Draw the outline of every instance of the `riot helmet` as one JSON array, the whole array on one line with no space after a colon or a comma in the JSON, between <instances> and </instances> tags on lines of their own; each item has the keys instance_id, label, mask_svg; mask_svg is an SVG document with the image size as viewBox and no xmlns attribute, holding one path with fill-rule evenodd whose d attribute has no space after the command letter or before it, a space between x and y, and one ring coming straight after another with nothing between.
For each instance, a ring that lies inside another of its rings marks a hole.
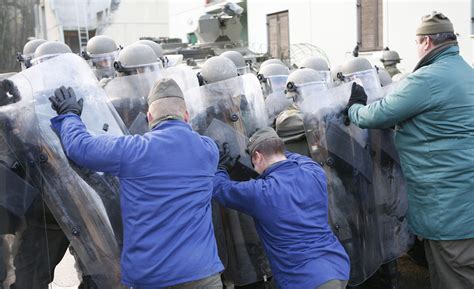
<instances>
[{"instance_id":1,"label":"riot helmet","mask_svg":"<svg viewBox=\"0 0 474 289\"><path fill-rule=\"evenodd\" d=\"M202 67L200 74L197 77L202 79L200 80L201 84L209 84L225 80L232 78L239 76L238 75L237 69L235 65L229 58L221 56L215 56L206 60Z\"/></svg>"},{"instance_id":2,"label":"riot helmet","mask_svg":"<svg viewBox=\"0 0 474 289\"><path fill-rule=\"evenodd\" d=\"M262 62L259 68L260 69L266 66L266 65L273 64L279 64L285 66L287 66L279 59L272 58L274 59L270 59L263 61L265 62Z\"/></svg>"},{"instance_id":3,"label":"riot helmet","mask_svg":"<svg viewBox=\"0 0 474 289\"><path fill-rule=\"evenodd\" d=\"M24 46L23 51L22 53L18 52L17 55L17 59L21 64L22 71L32 66L31 61L31 60L34 56L34 55L36 48L47 41L43 39L35 39L28 41Z\"/></svg>"},{"instance_id":4,"label":"riot helmet","mask_svg":"<svg viewBox=\"0 0 474 289\"><path fill-rule=\"evenodd\" d=\"M241 75L248 73L250 73L250 67L249 67L241 53L236 51L226 51L219 56L221 56L229 58L235 65L237 68L238 74Z\"/></svg>"},{"instance_id":5,"label":"riot helmet","mask_svg":"<svg viewBox=\"0 0 474 289\"><path fill-rule=\"evenodd\" d=\"M351 59L344 64L343 63L342 70L343 78L345 82L355 81L359 81L364 88L369 98L372 99L380 97L381 90L381 86L380 81L375 68L374 69L367 59L361 57L357 57Z\"/></svg>"},{"instance_id":6,"label":"riot helmet","mask_svg":"<svg viewBox=\"0 0 474 289\"><path fill-rule=\"evenodd\" d=\"M326 82L327 82L329 86L332 82L330 70L327 62L323 58L315 56L311 56L304 58L300 66L300 68L309 68L314 70L323 75L324 78Z\"/></svg>"},{"instance_id":7,"label":"riot helmet","mask_svg":"<svg viewBox=\"0 0 474 289\"><path fill-rule=\"evenodd\" d=\"M315 56L311 56L304 58L301 63L300 68L309 68L313 69L317 71L328 71L330 70L327 62L323 58Z\"/></svg>"},{"instance_id":8,"label":"riot helmet","mask_svg":"<svg viewBox=\"0 0 474 289\"><path fill-rule=\"evenodd\" d=\"M117 59L114 64L115 70L117 71L119 76L130 75L162 70L162 64L158 61L153 49L146 45L142 44L132 44L122 49L119 53Z\"/></svg>"},{"instance_id":9,"label":"riot helmet","mask_svg":"<svg viewBox=\"0 0 474 289\"><path fill-rule=\"evenodd\" d=\"M283 92L285 90L288 77L289 73L289 69L287 67L280 64L270 64L260 68L257 77L259 80L262 88L263 94L265 97L269 95L273 92L279 91Z\"/></svg>"},{"instance_id":10,"label":"riot helmet","mask_svg":"<svg viewBox=\"0 0 474 289\"><path fill-rule=\"evenodd\" d=\"M115 72L114 69L114 62L118 54L118 47L114 40L108 36L102 35L97 35L90 39L87 43L86 50L82 52L83 58L87 60L92 68L93 68L97 78L99 79L113 77Z\"/></svg>"},{"instance_id":11,"label":"riot helmet","mask_svg":"<svg viewBox=\"0 0 474 289\"><path fill-rule=\"evenodd\" d=\"M372 69L372 65L370 63L366 58L360 57L356 57L351 59L342 65L342 72L344 76L363 71L367 70Z\"/></svg>"},{"instance_id":12,"label":"riot helmet","mask_svg":"<svg viewBox=\"0 0 474 289\"><path fill-rule=\"evenodd\" d=\"M316 71L312 69L308 68L302 68L294 71L290 74L287 80L286 89L286 95L288 98L292 98L294 102L298 102L307 95L313 94L316 91L327 90L327 84L323 76Z\"/></svg>"},{"instance_id":13,"label":"riot helmet","mask_svg":"<svg viewBox=\"0 0 474 289\"><path fill-rule=\"evenodd\" d=\"M379 60L385 65L393 65L399 63L400 63L401 60L398 53L396 51L387 49L383 51L382 58Z\"/></svg>"},{"instance_id":14,"label":"riot helmet","mask_svg":"<svg viewBox=\"0 0 474 289\"><path fill-rule=\"evenodd\" d=\"M68 53L72 53L72 51L69 46L63 43L55 41L47 41L37 47L34 54L34 58L31 61L32 65L36 65L56 56L61 54Z\"/></svg>"},{"instance_id":15,"label":"riot helmet","mask_svg":"<svg viewBox=\"0 0 474 289\"><path fill-rule=\"evenodd\" d=\"M137 44L141 44L146 45L153 49L153 50L156 55L157 59L161 62L163 67L168 67L169 63L169 62L168 58L164 55L163 50L161 45L153 41L144 39L143 40L139 40L134 43Z\"/></svg>"}]
</instances>

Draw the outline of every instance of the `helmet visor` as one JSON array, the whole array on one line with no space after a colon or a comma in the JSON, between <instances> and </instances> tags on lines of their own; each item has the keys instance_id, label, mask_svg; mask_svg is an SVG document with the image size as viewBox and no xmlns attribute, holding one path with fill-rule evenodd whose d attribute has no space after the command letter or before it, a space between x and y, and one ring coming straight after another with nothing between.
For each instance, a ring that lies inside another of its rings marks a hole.
<instances>
[{"instance_id":1,"label":"helmet visor","mask_svg":"<svg viewBox=\"0 0 474 289\"><path fill-rule=\"evenodd\" d=\"M243 75L249 73L251 73L250 67L248 64L245 66L237 68L237 71L239 75Z\"/></svg>"},{"instance_id":2,"label":"helmet visor","mask_svg":"<svg viewBox=\"0 0 474 289\"><path fill-rule=\"evenodd\" d=\"M349 74L344 77L346 82L354 81L358 83L363 86L366 93L368 97L368 101L371 102L375 100L380 98L382 94L382 90L379 78L377 73L375 69L371 69L362 71Z\"/></svg>"},{"instance_id":3,"label":"helmet visor","mask_svg":"<svg viewBox=\"0 0 474 289\"><path fill-rule=\"evenodd\" d=\"M31 59L31 66L33 66L41 63L57 56L61 54L62 53L57 53L59 54L49 54L38 57Z\"/></svg>"},{"instance_id":4,"label":"helmet visor","mask_svg":"<svg viewBox=\"0 0 474 289\"><path fill-rule=\"evenodd\" d=\"M161 62L155 62L155 63L143 65L125 67L121 66L122 67L117 68L117 66L115 67L117 71L118 71L120 75L132 75L145 73L149 73L162 71L164 70L163 66Z\"/></svg>"},{"instance_id":5,"label":"helmet visor","mask_svg":"<svg viewBox=\"0 0 474 289\"><path fill-rule=\"evenodd\" d=\"M328 86L326 82L324 81L314 81L316 82L312 82L306 83L302 85L298 85L296 88L297 102L299 103L305 99L311 97L315 97L322 92L327 90ZM295 96L290 94L289 96Z\"/></svg>"},{"instance_id":6,"label":"helmet visor","mask_svg":"<svg viewBox=\"0 0 474 289\"><path fill-rule=\"evenodd\" d=\"M98 55L92 55L88 61L94 72L99 80L103 78L108 78L113 77L115 72L114 68L114 64L117 54L117 52L112 52L114 53L110 53Z\"/></svg>"}]
</instances>

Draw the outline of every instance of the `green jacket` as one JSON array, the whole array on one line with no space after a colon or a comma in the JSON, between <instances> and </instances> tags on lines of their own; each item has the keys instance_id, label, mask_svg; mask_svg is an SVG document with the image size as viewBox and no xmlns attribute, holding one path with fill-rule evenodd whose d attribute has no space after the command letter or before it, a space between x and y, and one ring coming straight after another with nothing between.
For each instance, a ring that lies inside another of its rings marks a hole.
<instances>
[{"instance_id":1,"label":"green jacket","mask_svg":"<svg viewBox=\"0 0 474 289\"><path fill-rule=\"evenodd\" d=\"M474 238L474 71L459 54L459 47L455 45L442 50L403 81L398 89L380 101L365 106L358 104L352 106L349 110L349 116L352 122L363 128L388 128L396 126L395 140L404 174L407 181L409 206L408 215L409 223L415 234L431 240L453 240Z\"/></svg>"}]
</instances>

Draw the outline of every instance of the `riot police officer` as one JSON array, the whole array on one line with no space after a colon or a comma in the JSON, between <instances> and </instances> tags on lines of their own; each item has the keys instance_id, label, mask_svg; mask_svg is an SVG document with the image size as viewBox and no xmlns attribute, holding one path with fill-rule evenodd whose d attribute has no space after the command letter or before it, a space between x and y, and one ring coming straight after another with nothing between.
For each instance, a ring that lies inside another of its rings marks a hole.
<instances>
[{"instance_id":1,"label":"riot police officer","mask_svg":"<svg viewBox=\"0 0 474 289\"><path fill-rule=\"evenodd\" d=\"M21 63L21 67L23 71L24 70L30 67L31 67L31 59L33 58L36 48L40 45L46 42L46 40L42 39L35 39L28 41L24 46L23 51L22 53L18 52L17 55L17 60Z\"/></svg>"},{"instance_id":2,"label":"riot police officer","mask_svg":"<svg viewBox=\"0 0 474 289\"><path fill-rule=\"evenodd\" d=\"M83 58L87 60L94 71L98 80L102 80L104 78L113 78L115 73L114 68L114 62L118 54L118 47L114 40L108 36L102 35L98 35L91 38L87 43L86 49L82 53Z\"/></svg>"},{"instance_id":3,"label":"riot police officer","mask_svg":"<svg viewBox=\"0 0 474 289\"><path fill-rule=\"evenodd\" d=\"M263 96L259 86L257 76L250 74L238 75L237 68L231 60L222 56L216 56L210 58L205 62L199 75L201 87L188 91L187 101L194 130L212 137L217 140L226 141L233 143L233 149L244 155L246 147L246 140L256 129L267 125ZM256 232L254 222L250 217L240 213L222 208L213 200L213 221L220 257L226 268L223 274L224 283L236 285L236 289L245 286L244 288L266 288L271 275L269 265L260 240ZM239 164L230 175L235 179L248 179L256 176L247 157L243 156L239 161Z\"/></svg>"},{"instance_id":4,"label":"riot police officer","mask_svg":"<svg viewBox=\"0 0 474 289\"><path fill-rule=\"evenodd\" d=\"M303 122L303 115L297 106L296 103L301 101L301 99L316 91L325 90L327 89L327 85L323 76L313 69L307 68L302 68L292 72L287 79L286 90L286 94L287 98L291 99L293 103L289 108L279 114L276 120L276 130L279 137L283 139L288 150L302 155L309 156L309 154Z\"/></svg>"},{"instance_id":5,"label":"riot police officer","mask_svg":"<svg viewBox=\"0 0 474 289\"><path fill-rule=\"evenodd\" d=\"M46 289L53 280L55 267L62 259L69 245L69 241L41 197L38 194L25 216L26 222L26 228L21 237L18 252L14 260L16 280L10 288L19 289ZM48 41L38 46L31 60L31 65L36 65L60 54L72 52L68 46L59 42Z\"/></svg>"},{"instance_id":6,"label":"riot police officer","mask_svg":"<svg viewBox=\"0 0 474 289\"><path fill-rule=\"evenodd\" d=\"M142 44L148 46L153 49L154 52L157 58L164 68L168 67L169 63L169 62L168 58L164 55L163 49L161 45L155 42L150 40L143 39L135 42L133 43L136 44Z\"/></svg>"},{"instance_id":7,"label":"riot police officer","mask_svg":"<svg viewBox=\"0 0 474 289\"><path fill-rule=\"evenodd\" d=\"M379 60L383 63L384 67L387 71L391 77L392 77L397 74L401 73L401 71L397 68L397 64L400 63L401 59L399 55L396 51L392 50L389 50L388 47L383 51L382 56L383 57Z\"/></svg>"},{"instance_id":8,"label":"riot police officer","mask_svg":"<svg viewBox=\"0 0 474 289\"><path fill-rule=\"evenodd\" d=\"M245 60L243 56L240 52L236 51L226 51L219 56L221 56L229 58L235 65L237 69L238 74L241 75L252 72L250 70L250 69L249 65L245 62Z\"/></svg>"}]
</instances>

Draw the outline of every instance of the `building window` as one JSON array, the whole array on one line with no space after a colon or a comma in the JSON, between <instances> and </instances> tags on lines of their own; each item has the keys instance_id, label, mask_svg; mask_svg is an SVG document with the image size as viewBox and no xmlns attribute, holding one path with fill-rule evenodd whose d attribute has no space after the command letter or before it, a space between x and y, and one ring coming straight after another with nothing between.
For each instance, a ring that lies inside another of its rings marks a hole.
<instances>
[{"instance_id":1,"label":"building window","mask_svg":"<svg viewBox=\"0 0 474 289\"><path fill-rule=\"evenodd\" d=\"M381 50L383 45L383 0L357 0L357 34L358 32L357 39L359 46L359 51L372 51Z\"/></svg>"},{"instance_id":2,"label":"building window","mask_svg":"<svg viewBox=\"0 0 474 289\"><path fill-rule=\"evenodd\" d=\"M102 23L103 19L103 13L104 15L103 11L99 11L101 12L97 12L97 21L99 24Z\"/></svg>"},{"instance_id":3,"label":"building window","mask_svg":"<svg viewBox=\"0 0 474 289\"><path fill-rule=\"evenodd\" d=\"M267 22L268 52L270 56L274 58L285 59L289 59L289 20L288 11L279 12L267 15Z\"/></svg>"}]
</instances>

